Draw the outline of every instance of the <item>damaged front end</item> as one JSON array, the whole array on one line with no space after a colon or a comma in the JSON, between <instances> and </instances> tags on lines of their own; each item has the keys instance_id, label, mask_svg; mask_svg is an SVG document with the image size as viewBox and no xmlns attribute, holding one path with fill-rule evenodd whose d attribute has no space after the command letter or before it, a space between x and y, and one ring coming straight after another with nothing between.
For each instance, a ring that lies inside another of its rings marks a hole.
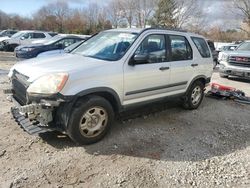
<instances>
[{"instance_id":1,"label":"damaged front end","mask_svg":"<svg viewBox=\"0 0 250 188\"><path fill-rule=\"evenodd\" d=\"M12 88L4 90L4 93L8 95L7 99L15 104L11 109L12 115L18 124L26 131L30 134L37 134L50 131L58 130L63 132L56 122L56 116L59 107L62 101L54 99L55 100L47 99L43 99L39 97L31 98L27 92L27 88L29 87L28 78L21 74L16 71L14 71L10 79Z\"/></svg>"}]
</instances>

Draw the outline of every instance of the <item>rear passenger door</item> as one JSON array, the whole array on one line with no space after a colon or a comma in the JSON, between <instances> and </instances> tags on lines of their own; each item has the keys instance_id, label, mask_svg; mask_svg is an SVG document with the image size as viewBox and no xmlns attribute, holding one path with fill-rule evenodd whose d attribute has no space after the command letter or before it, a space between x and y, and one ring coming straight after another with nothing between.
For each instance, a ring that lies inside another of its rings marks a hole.
<instances>
[{"instance_id":1,"label":"rear passenger door","mask_svg":"<svg viewBox=\"0 0 250 188\"><path fill-rule=\"evenodd\" d=\"M193 52L191 46L189 42L185 36L177 35L168 35L168 42L170 50L171 74L170 72L170 84L172 84L175 88L175 90L184 90L187 86L188 82L193 78L194 72L198 64L194 64L193 61Z\"/></svg>"}]
</instances>

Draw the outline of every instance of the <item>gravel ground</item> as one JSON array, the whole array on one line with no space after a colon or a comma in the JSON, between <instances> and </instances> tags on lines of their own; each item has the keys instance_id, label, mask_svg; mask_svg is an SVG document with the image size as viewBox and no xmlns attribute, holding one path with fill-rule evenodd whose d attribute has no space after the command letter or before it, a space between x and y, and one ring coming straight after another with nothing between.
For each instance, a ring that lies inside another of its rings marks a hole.
<instances>
[{"instance_id":1,"label":"gravel ground","mask_svg":"<svg viewBox=\"0 0 250 188\"><path fill-rule=\"evenodd\" d=\"M0 53L0 146L0 187L122 187L250 187L250 118L249 114L250 106L236 103L232 101L227 101L205 98L202 104L198 110L190 111L183 110L177 100L139 109L125 114L116 121L110 132L101 142L87 146L76 146L68 137L58 133L49 133L43 134L39 137L29 135L16 125L9 111L12 104L7 101L1 90L8 87L7 71L15 62L10 53ZM250 96L249 82L237 79L221 79L215 71L213 81L226 84L243 90Z\"/></svg>"}]
</instances>

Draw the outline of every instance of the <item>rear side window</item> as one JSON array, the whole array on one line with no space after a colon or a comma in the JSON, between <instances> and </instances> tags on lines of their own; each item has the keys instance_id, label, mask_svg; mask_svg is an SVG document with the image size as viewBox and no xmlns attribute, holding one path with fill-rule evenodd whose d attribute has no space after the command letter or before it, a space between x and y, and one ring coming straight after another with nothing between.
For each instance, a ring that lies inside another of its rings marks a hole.
<instances>
[{"instance_id":1,"label":"rear side window","mask_svg":"<svg viewBox=\"0 0 250 188\"><path fill-rule=\"evenodd\" d=\"M203 38L193 37L191 37L200 54L203 58L207 58L211 57L211 56L208 46L206 42Z\"/></svg>"},{"instance_id":2,"label":"rear side window","mask_svg":"<svg viewBox=\"0 0 250 188\"><path fill-rule=\"evenodd\" d=\"M171 60L174 61L189 60L193 58L192 53L192 49L189 43L185 37L183 36L173 35L169 35L170 42L171 46L171 53L172 55Z\"/></svg>"},{"instance_id":3,"label":"rear side window","mask_svg":"<svg viewBox=\"0 0 250 188\"><path fill-rule=\"evenodd\" d=\"M46 37L44 33L34 33L33 36L33 38L45 38Z\"/></svg>"}]
</instances>

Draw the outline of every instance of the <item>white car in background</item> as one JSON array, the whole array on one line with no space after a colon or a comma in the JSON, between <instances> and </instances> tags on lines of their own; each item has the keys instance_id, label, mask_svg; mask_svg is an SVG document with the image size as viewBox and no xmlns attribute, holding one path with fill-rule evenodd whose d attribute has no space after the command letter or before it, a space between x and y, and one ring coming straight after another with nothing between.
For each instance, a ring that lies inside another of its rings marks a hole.
<instances>
[{"instance_id":1,"label":"white car in background","mask_svg":"<svg viewBox=\"0 0 250 188\"><path fill-rule=\"evenodd\" d=\"M15 48L20 45L25 45L30 44L34 41L40 39L48 39L53 37L55 33L49 32L38 31L28 30L23 30L25 31L20 31L15 34L9 39L4 40L3 43L3 47L5 51L14 51Z\"/></svg>"},{"instance_id":2,"label":"white car in background","mask_svg":"<svg viewBox=\"0 0 250 188\"><path fill-rule=\"evenodd\" d=\"M19 31L13 30L4 30L0 32L0 50L2 50L3 46L2 42L5 40L6 40L12 37L12 35L13 35Z\"/></svg>"},{"instance_id":3,"label":"white car in background","mask_svg":"<svg viewBox=\"0 0 250 188\"><path fill-rule=\"evenodd\" d=\"M222 55L219 68L220 76L224 78L228 78L229 76L233 76L245 78L250 79L250 41L246 41L242 43L233 51L226 51L222 52Z\"/></svg>"},{"instance_id":4,"label":"white car in background","mask_svg":"<svg viewBox=\"0 0 250 188\"><path fill-rule=\"evenodd\" d=\"M218 50L220 51L218 57L218 61L219 63L222 59L222 55L223 57L224 52L233 51L236 49L238 45L236 44L229 44L224 46L223 46Z\"/></svg>"}]
</instances>

